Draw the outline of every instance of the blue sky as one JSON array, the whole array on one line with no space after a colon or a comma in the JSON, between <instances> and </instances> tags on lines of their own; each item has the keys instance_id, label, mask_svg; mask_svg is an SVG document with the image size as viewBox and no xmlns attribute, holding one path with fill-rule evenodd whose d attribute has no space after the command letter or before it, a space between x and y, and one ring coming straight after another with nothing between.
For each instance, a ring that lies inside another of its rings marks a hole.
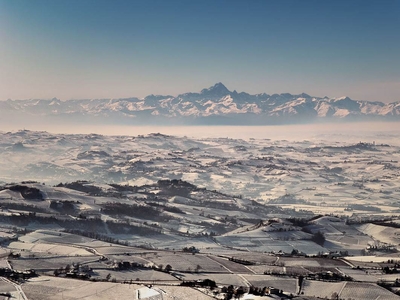
<instances>
[{"instance_id":1,"label":"blue sky","mask_svg":"<svg viewBox=\"0 0 400 300\"><path fill-rule=\"evenodd\" d=\"M151 93L176 95L188 91L197 91L221 81L231 90L259 93L304 92L312 95L337 97L347 95L354 99L375 100L387 102L400 101L400 0L363 1L263 0L231 1L215 0L167 0L120 1L86 0L12 0L0 0L0 100L59 97L64 100L75 98L114 98L136 96L142 97Z\"/></svg>"}]
</instances>

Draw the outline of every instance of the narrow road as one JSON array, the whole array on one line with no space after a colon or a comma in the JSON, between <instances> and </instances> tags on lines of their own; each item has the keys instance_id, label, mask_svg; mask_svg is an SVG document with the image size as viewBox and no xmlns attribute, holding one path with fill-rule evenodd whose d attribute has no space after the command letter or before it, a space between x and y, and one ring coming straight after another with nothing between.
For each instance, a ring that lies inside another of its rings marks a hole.
<instances>
[{"instance_id":1,"label":"narrow road","mask_svg":"<svg viewBox=\"0 0 400 300\"><path fill-rule=\"evenodd\" d=\"M241 278L246 285L247 287L251 287L253 285L241 274L237 274L237 276Z\"/></svg>"},{"instance_id":2,"label":"narrow road","mask_svg":"<svg viewBox=\"0 0 400 300\"><path fill-rule=\"evenodd\" d=\"M27 300L28 300L27 296L25 294L20 286L20 285L17 284L4 277L0 277L0 281L1 280L5 282L13 285L19 294L18 300L20 299Z\"/></svg>"}]
</instances>

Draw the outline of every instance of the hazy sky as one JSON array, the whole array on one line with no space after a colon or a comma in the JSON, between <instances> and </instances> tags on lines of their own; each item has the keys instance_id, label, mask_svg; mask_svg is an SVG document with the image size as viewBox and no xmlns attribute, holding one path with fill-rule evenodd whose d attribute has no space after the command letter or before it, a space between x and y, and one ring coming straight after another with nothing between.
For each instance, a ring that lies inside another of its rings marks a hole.
<instances>
[{"instance_id":1,"label":"hazy sky","mask_svg":"<svg viewBox=\"0 0 400 300\"><path fill-rule=\"evenodd\" d=\"M304 92L312 95L336 97L346 95L354 99L393 101L400 101L400 0L342 0L329 1L313 0L243 0L181 0L106 1L100 0L0 0L0 100L57 97L63 100L74 98L114 98L136 96L141 97L151 93L175 95L190 91L197 91L221 81L231 90L259 93Z\"/></svg>"}]
</instances>

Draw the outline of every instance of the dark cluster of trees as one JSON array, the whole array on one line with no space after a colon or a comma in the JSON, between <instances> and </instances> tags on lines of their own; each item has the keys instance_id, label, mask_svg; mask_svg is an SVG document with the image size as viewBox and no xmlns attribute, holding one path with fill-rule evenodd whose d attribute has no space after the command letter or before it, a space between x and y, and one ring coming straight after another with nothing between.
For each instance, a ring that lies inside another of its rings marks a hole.
<instances>
[{"instance_id":1,"label":"dark cluster of trees","mask_svg":"<svg viewBox=\"0 0 400 300\"><path fill-rule=\"evenodd\" d=\"M268 290L267 287L262 287L264 288L251 286L250 288L249 286L249 294L255 295L258 296L264 296L266 295Z\"/></svg>"},{"instance_id":2,"label":"dark cluster of trees","mask_svg":"<svg viewBox=\"0 0 400 300\"><path fill-rule=\"evenodd\" d=\"M161 209L161 210L170 212L174 213L183 214L187 214L184 211L177 207L172 206L168 206L153 202L146 202L147 205Z\"/></svg>"},{"instance_id":3,"label":"dark cluster of trees","mask_svg":"<svg viewBox=\"0 0 400 300\"><path fill-rule=\"evenodd\" d=\"M236 288L232 285L231 285L227 287L223 287L221 291L222 292L226 294L225 299L227 299L228 300L233 298L238 299L242 298L247 291L247 289L246 288L241 286L237 288Z\"/></svg>"},{"instance_id":4,"label":"dark cluster of trees","mask_svg":"<svg viewBox=\"0 0 400 300\"><path fill-rule=\"evenodd\" d=\"M312 234L312 235L311 240L319 245L323 246L326 240L325 236L320 230L314 233L310 232L312 231L306 226L310 224L310 222L319 218L323 216L321 215L316 215L310 219L298 218L293 218L287 219L295 226L297 226L302 227L302 231Z\"/></svg>"},{"instance_id":5,"label":"dark cluster of trees","mask_svg":"<svg viewBox=\"0 0 400 300\"><path fill-rule=\"evenodd\" d=\"M106 223L109 230L114 234L136 234L144 236L151 235L160 234L161 232L161 228L155 227L138 226L130 224L124 223L118 223L110 221L107 221Z\"/></svg>"},{"instance_id":6,"label":"dark cluster of trees","mask_svg":"<svg viewBox=\"0 0 400 300\"><path fill-rule=\"evenodd\" d=\"M141 263L125 261L120 261L122 262L119 262L113 267L119 270L126 270L139 269L137 268L144 269L151 269L163 272L170 273L173 269L171 265L169 264L168 264L164 267L162 264L157 266L156 265L152 265L151 267L145 265Z\"/></svg>"},{"instance_id":7,"label":"dark cluster of trees","mask_svg":"<svg viewBox=\"0 0 400 300\"><path fill-rule=\"evenodd\" d=\"M81 232L94 232L107 234L106 225L112 234L133 234L146 235L159 234L162 230L159 228L148 227L142 226L138 226L126 223L119 223L108 221L105 223L100 219L96 218L84 219L61 219L54 216L39 216L34 213L20 214L6 215L0 215L0 222L11 224L16 226L25 227L34 222L42 224L56 224L63 228L68 229L77 230Z\"/></svg>"},{"instance_id":8,"label":"dark cluster of trees","mask_svg":"<svg viewBox=\"0 0 400 300\"><path fill-rule=\"evenodd\" d=\"M111 215L118 215L123 216L123 215L137 218L141 219L157 221L168 221L171 217L162 215L162 209L146 205L131 205L123 203L108 202L103 205L102 209L101 209L103 213Z\"/></svg>"},{"instance_id":9,"label":"dark cluster of trees","mask_svg":"<svg viewBox=\"0 0 400 300\"><path fill-rule=\"evenodd\" d=\"M286 194L277 198L273 199L270 200L269 203L274 204L306 204L309 202L305 200L298 198L294 195L290 194Z\"/></svg>"},{"instance_id":10,"label":"dark cluster of trees","mask_svg":"<svg viewBox=\"0 0 400 300\"><path fill-rule=\"evenodd\" d=\"M76 182L62 184L64 183L60 183L55 187L63 187L74 190L80 191L86 193L90 195L101 195L103 194L103 190L100 188L89 184L89 182L85 181L74 181Z\"/></svg>"},{"instance_id":11,"label":"dark cluster of trees","mask_svg":"<svg viewBox=\"0 0 400 300\"><path fill-rule=\"evenodd\" d=\"M75 212L75 205L78 204L79 204L79 202L69 201L54 201L54 200L50 202L50 208L65 214L74 214Z\"/></svg>"},{"instance_id":12,"label":"dark cluster of trees","mask_svg":"<svg viewBox=\"0 0 400 300\"><path fill-rule=\"evenodd\" d=\"M394 228L400 228L400 223L395 222L391 221L390 222L380 221L373 221L375 222L370 222L376 225L378 225Z\"/></svg>"},{"instance_id":13,"label":"dark cluster of trees","mask_svg":"<svg viewBox=\"0 0 400 300\"><path fill-rule=\"evenodd\" d=\"M290 218L286 220L290 221L294 226L303 227L304 227L308 225L310 220L309 219L299 218Z\"/></svg>"},{"instance_id":14,"label":"dark cluster of trees","mask_svg":"<svg viewBox=\"0 0 400 300\"><path fill-rule=\"evenodd\" d=\"M172 187L170 186L177 187L184 187L188 189L195 190L197 189L197 186L190 183L189 182L178 179L174 179L170 180L166 179L167 180L158 180L157 185L160 187Z\"/></svg>"},{"instance_id":15,"label":"dark cluster of trees","mask_svg":"<svg viewBox=\"0 0 400 300\"><path fill-rule=\"evenodd\" d=\"M10 209L26 211L31 212L40 213L44 213L48 212L46 209L39 207L35 205L28 205L23 203L9 202L8 203L4 203L0 204L0 208L3 209Z\"/></svg>"},{"instance_id":16,"label":"dark cluster of trees","mask_svg":"<svg viewBox=\"0 0 400 300\"><path fill-rule=\"evenodd\" d=\"M92 228L97 230L101 230L104 228L104 224L102 220L98 219L77 220L67 219L60 219L53 216L40 216L35 213L31 213L23 214L4 215L0 215L0 221L19 226L27 227L30 223L35 222L42 224L56 224L64 228L78 229L87 230Z\"/></svg>"},{"instance_id":17,"label":"dark cluster of trees","mask_svg":"<svg viewBox=\"0 0 400 300\"><path fill-rule=\"evenodd\" d=\"M334 272L330 272L320 271L322 272L318 272L310 274L307 275L307 278L312 280L331 281L353 281L353 279L351 276L340 274L342 273Z\"/></svg>"},{"instance_id":18,"label":"dark cluster of trees","mask_svg":"<svg viewBox=\"0 0 400 300\"><path fill-rule=\"evenodd\" d=\"M379 280L377 283L379 286L383 287L388 290L395 293L397 295L400 295L400 290L396 289L395 290L395 292L391 289L393 288L397 288L400 287L400 280L398 277L394 282L392 281Z\"/></svg>"},{"instance_id":19,"label":"dark cluster of trees","mask_svg":"<svg viewBox=\"0 0 400 300\"><path fill-rule=\"evenodd\" d=\"M193 254L198 253L201 251L194 246L189 246L191 247L185 247L181 250L184 252L193 253Z\"/></svg>"},{"instance_id":20,"label":"dark cluster of trees","mask_svg":"<svg viewBox=\"0 0 400 300\"><path fill-rule=\"evenodd\" d=\"M108 184L111 186L115 189L120 192L129 192L136 193L139 189L139 187L135 186L126 185L114 184Z\"/></svg>"},{"instance_id":21,"label":"dark cluster of trees","mask_svg":"<svg viewBox=\"0 0 400 300\"><path fill-rule=\"evenodd\" d=\"M144 265L140 263L134 262L124 261L122 262L118 262L116 266L117 269L120 270L128 270L140 268L144 268Z\"/></svg>"},{"instance_id":22,"label":"dark cluster of trees","mask_svg":"<svg viewBox=\"0 0 400 300\"><path fill-rule=\"evenodd\" d=\"M386 266L382 268L382 272L385 274L396 274L400 273L400 270L398 269L400 266L399 264L396 264L392 267Z\"/></svg>"},{"instance_id":23,"label":"dark cluster of trees","mask_svg":"<svg viewBox=\"0 0 400 300\"><path fill-rule=\"evenodd\" d=\"M317 232L313 234L311 240L321 246L323 246L325 242L326 239L323 233L319 231L317 231Z\"/></svg>"},{"instance_id":24,"label":"dark cluster of trees","mask_svg":"<svg viewBox=\"0 0 400 300\"><path fill-rule=\"evenodd\" d=\"M207 287L211 289L213 289L217 287L216 282L212 280L208 279L205 279L201 281L185 281L181 282L180 286L198 287Z\"/></svg>"},{"instance_id":25,"label":"dark cluster of trees","mask_svg":"<svg viewBox=\"0 0 400 300\"><path fill-rule=\"evenodd\" d=\"M182 214L187 214L179 208L178 207L168 206L162 206L162 208L163 210L168 212Z\"/></svg>"},{"instance_id":26,"label":"dark cluster of trees","mask_svg":"<svg viewBox=\"0 0 400 300\"><path fill-rule=\"evenodd\" d=\"M360 204L349 204L346 210L359 210L366 211L379 212L382 210L378 207L372 206Z\"/></svg>"},{"instance_id":27,"label":"dark cluster of trees","mask_svg":"<svg viewBox=\"0 0 400 300\"><path fill-rule=\"evenodd\" d=\"M210 236L214 236L228 232L230 229L223 223L211 223L211 224L208 222L202 221L198 223L198 224L207 228L210 230ZM211 214L206 217L211 218L212 218ZM223 220L218 220L221 221Z\"/></svg>"},{"instance_id":28,"label":"dark cluster of trees","mask_svg":"<svg viewBox=\"0 0 400 300\"><path fill-rule=\"evenodd\" d=\"M40 190L34 187L30 187L23 185L14 185L6 188L10 189L9 190L17 192L20 192L23 198L29 200L43 200L43 196Z\"/></svg>"},{"instance_id":29,"label":"dark cluster of trees","mask_svg":"<svg viewBox=\"0 0 400 300\"><path fill-rule=\"evenodd\" d=\"M213 201L203 200L202 202L201 200L201 205L204 207L221 209L224 210L228 210L232 211L234 210L238 210L238 207L234 202L230 203L217 201Z\"/></svg>"},{"instance_id":30,"label":"dark cluster of trees","mask_svg":"<svg viewBox=\"0 0 400 300\"><path fill-rule=\"evenodd\" d=\"M88 265L72 264L72 266L68 264L64 267L66 268L62 267L58 269L54 270L53 274L57 277L62 275L66 277L73 278L81 279L85 280L90 279L91 275L92 272L93 274L93 271Z\"/></svg>"},{"instance_id":31,"label":"dark cluster of trees","mask_svg":"<svg viewBox=\"0 0 400 300\"><path fill-rule=\"evenodd\" d=\"M5 277L11 280L19 282L19 281L26 280L33 277L37 277L38 276L35 270L20 271L12 269L6 268L0 268L0 275L1 277Z\"/></svg>"},{"instance_id":32,"label":"dark cluster of trees","mask_svg":"<svg viewBox=\"0 0 400 300\"><path fill-rule=\"evenodd\" d=\"M379 216L369 215L371 216L362 217L350 218L345 221L346 225L362 224L371 223L377 225L387 226L396 228L400 228L400 225L394 225L397 223L391 223L393 220L398 218L398 215L388 216Z\"/></svg>"},{"instance_id":33,"label":"dark cluster of trees","mask_svg":"<svg viewBox=\"0 0 400 300\"><path fill-rule=\"evenodd\" d=\"M197 187L194 185L182 180L172 179L174 180L160 180L157 182L157 186L162 189L162 194L171 195L176 195L184 197L189 197L191 192L197 190Z\"/></svg>"},{"instance_id":34,"label":"dark cluster of trees","mask_svg":"<svg viewBox=\"0 0 400 300\"><path fill-rule=\"evenodd\" d=\"M255 265L255 263L244 259L240 259L232 257L230 258L229 259L229 260L243 265Z\"/></svg>"}]
</instances>

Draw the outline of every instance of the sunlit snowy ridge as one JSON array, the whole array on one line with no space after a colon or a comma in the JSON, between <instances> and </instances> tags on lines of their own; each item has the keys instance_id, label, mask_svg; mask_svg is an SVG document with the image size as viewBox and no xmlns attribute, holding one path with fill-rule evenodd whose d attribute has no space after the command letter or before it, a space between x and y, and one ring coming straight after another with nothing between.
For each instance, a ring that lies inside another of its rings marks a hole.
<instances>
[{"instance_id":1,"label":"sunlit snowy ridge","mask_svg":"<svg viewBox=\"0 0 400 300\"><path fill-rule=\"evenodd\" d=\"M9 100L0 102L0 116L7 116L11 114L17 116L33 117L37 116L50 118L59 121L64 119L86 122L94 121L135 124L135 123L146 124L162 123L183 124L235 124L245 125L260 124L309 123L319 120L345 120L349 121L372 120L400 120L400 102L389 103L354 100L347 97L332 98L326 97L315 97L305 94L293 95L288 93L268 95L264 93L253 95L243 92L229 91L222 83L218 83L213 86L198 93L186 93L176 96L150 95L144 98L106 99L90 99L62 101L56 98L49 100L36 99L26 100Z\"/></svg>"}]
</instances>

